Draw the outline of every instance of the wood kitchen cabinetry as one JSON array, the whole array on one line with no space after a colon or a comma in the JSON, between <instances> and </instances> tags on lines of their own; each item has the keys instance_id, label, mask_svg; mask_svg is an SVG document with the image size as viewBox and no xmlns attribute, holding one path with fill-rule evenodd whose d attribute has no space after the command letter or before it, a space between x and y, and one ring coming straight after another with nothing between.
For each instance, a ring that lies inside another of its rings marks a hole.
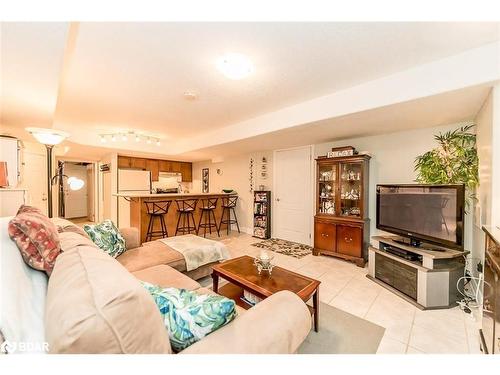
<instances>
[{"instance_id":1,"label":"wood kitchen cabinetry","mask_svg":"<svg viewBox=\"0 0 500 375\"><path fill-rule=\"evenodd\" d=\"M151 171L151 175L152 181L158 181L159 179L159 162L158 160L150 159L146 159L145 164L145 169Z\"/></svg>"},{"instance_id":2,"label":"wood kitchen cabinetry","mask_svg":"<svg viewBox=\"0 0 500 375\"><path fill-rule=\"evenodd\" d=\"M182 173L182 182L192 182L192 163L186 162L163 160L131 157L125 156L118 156L118 168L129 168L147 170L151 171L152 181L158 181L160 172Z\"/></svg>"},{"instance_id":3,"label":"wood kitchen cabinetry","mask_svg":"<svg viewBox=\"0 0 500 375\"><path fill-rule=\"evenodd\" d=\"M314 255L324 254L338 257L355 262L359 266L364 266L367 259L367 250L369 239L368 199L368 177L370 155L354 155L345 157L329 158L317 158L316 209L314 232Z\"/></svg>"}]
</instances>

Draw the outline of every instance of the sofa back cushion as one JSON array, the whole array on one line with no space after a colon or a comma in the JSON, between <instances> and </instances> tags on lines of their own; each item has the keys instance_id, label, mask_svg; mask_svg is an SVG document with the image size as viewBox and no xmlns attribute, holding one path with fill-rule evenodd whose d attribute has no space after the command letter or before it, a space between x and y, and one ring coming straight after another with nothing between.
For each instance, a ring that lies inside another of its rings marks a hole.
<instances>
[{"instance_id":1,"label":"sofa back cushion","mask_svg":"<svg viewBox=\"0 0 500 375\"><path fill-rule=\"evenodd\" d=\"M81 244L64 252L58 257L52 274L49 280L46 305L45 321L46 337L51 353L171 353L168 335L154 301L138 280L114 259L96 247Z\"/></svg>"}]
</instances>

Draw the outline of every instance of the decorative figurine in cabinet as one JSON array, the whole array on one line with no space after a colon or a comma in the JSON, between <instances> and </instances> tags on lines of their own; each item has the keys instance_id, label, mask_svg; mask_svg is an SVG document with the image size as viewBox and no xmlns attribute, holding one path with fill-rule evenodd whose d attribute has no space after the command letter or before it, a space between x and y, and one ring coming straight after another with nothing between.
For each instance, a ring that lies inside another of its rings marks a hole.
<instances>
[{"instance_id":1,"label":"decorative figurine in cabinet","mask_svg":"<svg viewBox=\"0 0 500 375\"><path fill-rule=\"evenodd\" d=\"M367 250L369 239L368 197L369 155L357 155L352 147L352 155L336 157L319 157L317 160L316 209L314 235L314 255L324 254L338 257L355 262L358 266L363 267L367 259Z\"/></svg>"}]
</instances>

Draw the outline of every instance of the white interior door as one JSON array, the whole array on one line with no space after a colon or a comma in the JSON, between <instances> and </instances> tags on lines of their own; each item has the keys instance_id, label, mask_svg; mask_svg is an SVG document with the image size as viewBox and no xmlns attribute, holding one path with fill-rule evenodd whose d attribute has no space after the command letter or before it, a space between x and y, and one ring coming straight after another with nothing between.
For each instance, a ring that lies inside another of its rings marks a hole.
<instances>
[{"instance_id":1,"label":"white interior door","mask_svg":"<svg viewBox=\"0 0 500 375\"><path fill-rule=\"evenodd\" d=\"M47 162L46 155L24 151L23 156L22 178L21 185L28 190L27 197L28 195L28 204L41 209L43 213L47 214Z\"/></svg>"},{"instance_id":2,"label":"white interior door","mask_svg":"<svg viewBox=\"0 0 500 375\"><path fill-rule=\"evenodd\" d=\"M64 168L64 174L69 177L75 177L84 181L84 184L82 188L78 190L71 190L68 183L68 179L64 179L65 210L65 218L80 218L87 217L88 213L88 208L87 204L88 194L87 169L85 165L74 164L66 162Z\"/></svg>"},{"instance_id":3,"label":"white interior door","mask_svg":"<svg viewBox=\"0 0 500 375\"><path fill-rule=\"evenodd\" d=\"M274 223L273 236L282 239L309 245L311 242L311 206L313 198L311 191L311 146L292 149L275 151L274 158L274 216Z\"/></svg>"}]
</instances>

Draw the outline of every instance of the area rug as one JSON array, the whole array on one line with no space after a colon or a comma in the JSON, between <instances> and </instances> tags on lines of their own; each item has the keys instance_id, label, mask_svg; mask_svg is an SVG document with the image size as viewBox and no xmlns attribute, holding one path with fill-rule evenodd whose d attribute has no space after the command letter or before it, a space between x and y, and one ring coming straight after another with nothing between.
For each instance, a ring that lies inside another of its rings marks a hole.
<instances>
[{"instance_id":1,"label":"area rug","mask_svg":"<svg viewBox=\"0 0 500 375\"><path fill-rule=\"evenodd\" d=\"M253 246L266 249L272 251L282 254L291 256L299 259L303 257L312 253L312 247L310 246L276 238L272 238L264 241L252 244Z\"/></svg>"},{"instance_id":2,"label":"area rug","mask_svg":"<svg viewBox=\"0 0 500 375\"><path fill-rule=\"evenodd\" d=\"M382 338L384 334L385 328L326 304L320 303L320 317L319 332L311 331L297 351L300 354L375 354Z\"/></svg>"}]
</instances>

